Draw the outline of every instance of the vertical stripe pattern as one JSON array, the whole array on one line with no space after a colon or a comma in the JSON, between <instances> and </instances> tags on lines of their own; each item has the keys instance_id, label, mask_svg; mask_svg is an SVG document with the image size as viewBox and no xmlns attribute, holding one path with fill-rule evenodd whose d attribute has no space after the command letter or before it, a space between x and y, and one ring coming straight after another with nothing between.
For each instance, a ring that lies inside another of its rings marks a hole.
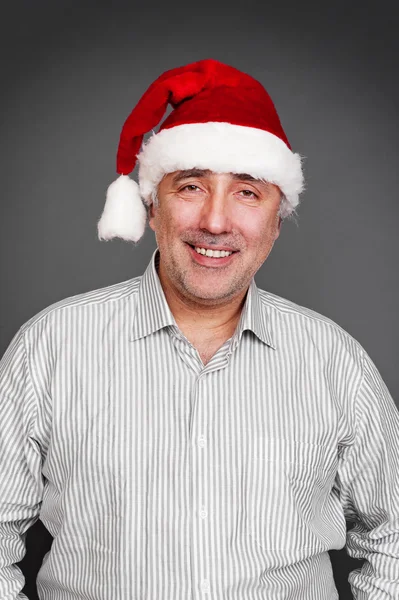
<instances>
[{"instance_id":1,"label":"vertical stripe pattern","mask_svg":"<svg viewBox=\"0 0 399 600\"><path fill-rule=\"evenodd\" d=\"M15 565L25 555L24 532L39 517L55 539L38 575L38 589L41 600L338 600L328 550L346 547L350 556L367 559L362 567L348 576L355 598L378 600L399 599L399 413L373 362L358 342L328 318L251 285L237 330L206 365L180 332L166 302L157 276L154 256L144 276L71 298L43 310L20 329L3 357L0 368L0 599L22 599L23 575ZM347 534L346 519L355 524Z\"/></svg>"}]
</instances>

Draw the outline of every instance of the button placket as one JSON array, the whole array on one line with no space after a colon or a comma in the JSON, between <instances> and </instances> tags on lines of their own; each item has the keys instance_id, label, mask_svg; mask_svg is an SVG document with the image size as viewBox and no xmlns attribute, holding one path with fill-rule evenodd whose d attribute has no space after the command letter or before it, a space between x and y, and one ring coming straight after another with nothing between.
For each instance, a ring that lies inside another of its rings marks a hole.
<instances>
[{"instance_id":1,"label":"button placket","mask_svg":"<svg viewBox=\"0 0 399 600\"><path fill-rule=\"evenodd\" d=\"M206 577L209 571L206 558L204 562L201 558L206 553L206 549L209 545L209 538L211 527L210 516L209 479L208 448L209 444L208 431L212 408L209 396L210 392L206 374L202 371L196 379L192 397L192 408L190 432L192 458L191 462L192 500L193 515L194 515L192 534L192 554L193 560L192 564L193 584L197 583L200 594L210 594L210 583Z\"/></svg>"}]
</instances>

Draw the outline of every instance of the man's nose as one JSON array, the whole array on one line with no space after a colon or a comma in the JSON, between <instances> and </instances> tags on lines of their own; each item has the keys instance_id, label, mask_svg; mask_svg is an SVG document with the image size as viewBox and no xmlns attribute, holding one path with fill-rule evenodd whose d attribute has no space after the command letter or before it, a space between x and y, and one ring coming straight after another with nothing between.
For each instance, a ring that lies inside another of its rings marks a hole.
<instances>
[{"instance_id":1,"label":"man's nose","mask_svg":"<svg viewBox=\"0 0 399 600\"><path fill-rule=\"evenodd\" d=\"M200 228L215 234L218 234L231 231L231 216L230 214L228 198L226 194L220 191L214 192L209 194L203 203L200 221Z\"/></svg>"}]
</instances>

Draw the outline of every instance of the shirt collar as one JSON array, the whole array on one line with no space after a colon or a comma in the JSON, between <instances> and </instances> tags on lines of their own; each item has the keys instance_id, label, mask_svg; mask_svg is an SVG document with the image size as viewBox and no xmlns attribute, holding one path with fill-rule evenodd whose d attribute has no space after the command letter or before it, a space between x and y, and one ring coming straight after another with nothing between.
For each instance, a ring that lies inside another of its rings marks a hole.
<instances>
[{"instance_id":1,"label":"shirt collar","mask_svg":"<svg viewBox=\"0 0 399 600\"><path fill-rule=\"evenodd\" d=\"M249 330L253 332L261 341L276 350L276 346L271 333L269 315L266 304L262 302L259 290L253 278L248 290L246 298L238 325L232 341L234 347L238 344L244 331Z\"/></svg>"},{"instance_id":2,"label":"shirt collar","mask_svg":"<svg viewBox=\"0 0 399 600\"><path fill-rule=\"evenodd\" d=\"M158 248L153 254L149 264L141 279L131 337L132 341L142 338L168 326L178 327L166 299L157 272L157 264L159 259ZM259 291L253 278L252 279L237 328L232 339L232 349L238 344L244 331L249 329L264 343L276 349L270 330L268 321L267 306L261 300Z\"/></svg>"},{"instance_id":3,"label":"shirt collar","mask_svg":"<svg viewBox=\"0 0 399 600\"><path fill-rule=\"evenodd\" d=\"M151 334L167 326L177 326L175 320L167 302L157 273L158 252L158 248L153 254L149 264L141 279L132 331L131 341L133 341Z\"/></svg>"}]
</instances>

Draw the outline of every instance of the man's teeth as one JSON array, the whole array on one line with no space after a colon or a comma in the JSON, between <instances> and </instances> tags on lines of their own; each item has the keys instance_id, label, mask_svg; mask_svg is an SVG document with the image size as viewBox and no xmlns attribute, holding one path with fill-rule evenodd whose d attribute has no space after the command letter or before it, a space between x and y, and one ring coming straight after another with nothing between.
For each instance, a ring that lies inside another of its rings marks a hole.
<instances>
[{"instance_id":1,"label":"man's teeth","mask_svg":"<svg viewBox=\"0 0 399 600\"><path fill-rule=\"evenodd\" d=\"M216 250L212 250L199 247L195 247L196 252L200 254L205 255L209 257L215 257L217 258L226 257L232 254L232 251Z\"/></svg>"}]
</instances>

